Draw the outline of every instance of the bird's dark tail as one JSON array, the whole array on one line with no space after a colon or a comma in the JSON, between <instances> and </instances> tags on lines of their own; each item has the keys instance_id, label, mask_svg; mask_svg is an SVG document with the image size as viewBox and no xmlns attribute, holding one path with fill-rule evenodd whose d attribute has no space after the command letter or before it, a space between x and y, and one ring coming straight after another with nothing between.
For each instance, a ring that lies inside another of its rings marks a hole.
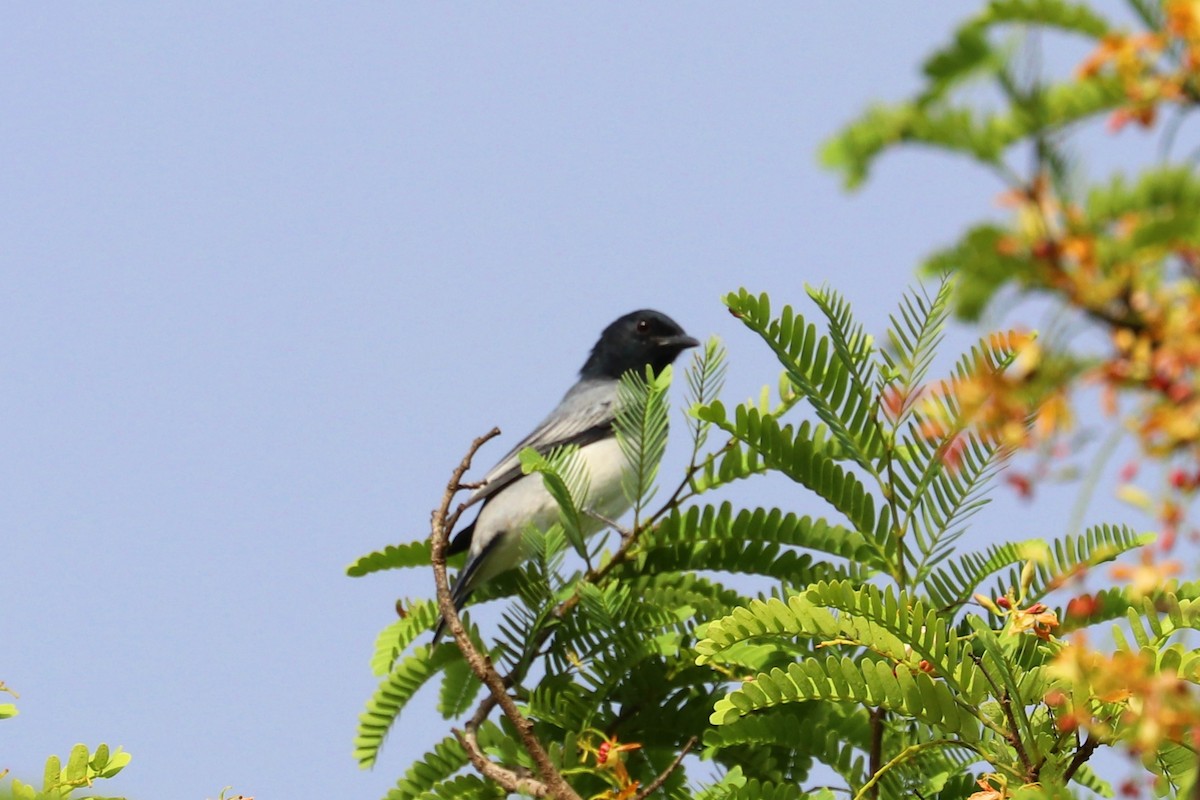
<instances>
[{"instance_id":1,"label":"bird's dark tail","mask_svg":"<svg viewBox=\"0 0 1200 800\"><path fill-rule=\"evenodd\" d=\"M455 555L462 552L466 552L469 549L475 526L475 521L473 521L457 533L450 542L446 550L446 557Z\"/></svg>"},{"instance_id":2,"label":"bird's dark tail","mask_svg":"<svg viewBox=\"0 0 1200 800\"><path fill-rule=\"evenodd\" d=\"M466 584L465 577L470 577L466 568L460 572L451 588L451 595L456 611L461 612L462 609L470 595L471 591L465 588ZM446 629L446 619L440 616L438 622L434 629L433 645L437 645Z\"/></svg>"},{"instance_id":3,"label":"bird's dark tail","mask_svg":"<svg viewBox=\"0 0 1200 800\"><path fill-rule=\"evenodd\" d=\"M473 591L472 580L478 570L490 554L492 550L500 544L502 536L498 535L493 537L478 555L470 559L456 577L450 589L450 593L456 610L460 612ZM446 622L444 617L439 619L434 631L433 644L437 644L445 630ZM470 533L474 527L474 522L455 538L455 543L465 533Z\"/></svg>"}]
</instances>

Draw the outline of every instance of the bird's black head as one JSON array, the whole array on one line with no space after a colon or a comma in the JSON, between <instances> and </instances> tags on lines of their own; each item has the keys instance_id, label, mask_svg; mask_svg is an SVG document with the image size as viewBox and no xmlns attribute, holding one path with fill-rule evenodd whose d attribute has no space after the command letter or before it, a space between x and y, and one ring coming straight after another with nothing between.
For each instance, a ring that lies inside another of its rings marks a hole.
<instances>
[{"instance_id":1,"label":"bird's black head","mask_svg":"<svg viewBox=\"0 0 1200 800\"><path fill-rule=\"evenodd\" d=\"M633 369L644 371L645 365L650 365L656 374L673 362L682 351L698 345L698 341L687 335L679 325L662 313L651 310L641 310L623 316L612 323L604 330L581 371L582 378L604 378L619 379L622 374Z\"/></svg>"}]
</instances>

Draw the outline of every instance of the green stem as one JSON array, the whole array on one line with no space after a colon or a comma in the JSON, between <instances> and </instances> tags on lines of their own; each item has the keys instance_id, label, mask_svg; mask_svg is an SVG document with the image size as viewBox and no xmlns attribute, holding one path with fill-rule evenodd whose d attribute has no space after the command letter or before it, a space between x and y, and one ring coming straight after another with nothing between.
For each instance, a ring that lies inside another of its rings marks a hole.
<instances>
[{"instance_id":1,"label":"green stem","mask_svg":"<svg viewBox=\"0 0 1200 800\"><path fill-rule=\"evenodd\" d=\"M949 746L961 746L979 754L978 749L964 742L946 739L940 739L908 746L874 773L868 781L854 796L854 800L866 800L884 775L888 772L914 756L922 750L934 747Z\"/></svg>"}]
</instances>

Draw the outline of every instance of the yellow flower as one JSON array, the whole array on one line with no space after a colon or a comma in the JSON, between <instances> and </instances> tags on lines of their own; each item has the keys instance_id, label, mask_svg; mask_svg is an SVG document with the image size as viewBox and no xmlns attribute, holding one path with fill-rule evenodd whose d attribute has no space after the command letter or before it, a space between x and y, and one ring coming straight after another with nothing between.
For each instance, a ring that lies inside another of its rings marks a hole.
<instances>
[{"instance_id":1,"label":"yellow flower","mask_svg":"<svg viewBox=\"0 0 1200 800\"><path fill-rule=\"evenodd\" d=\"M1025 632L1031 632L1042 639L1047 640L1051 638L1053 629L1059 627L1059 621L1055 612L1049 609L1045 603L1038 602L1026 609L1013 608L1010 614L1012 625L1009 632L1015 636Z\"/></svg>"}]
</instances>

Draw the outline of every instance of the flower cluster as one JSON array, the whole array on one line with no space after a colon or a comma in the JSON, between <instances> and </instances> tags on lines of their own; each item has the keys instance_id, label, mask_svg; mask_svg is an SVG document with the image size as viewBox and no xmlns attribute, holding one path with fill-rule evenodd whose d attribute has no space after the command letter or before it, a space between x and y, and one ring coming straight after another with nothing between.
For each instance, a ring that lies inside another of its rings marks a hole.
<instances>
[{"instance_id":1,"label":"flower cluster","mask_svg":"<svg viewBox=\"0 0 1200 800\"><path fill-rule=\"evenodd\" d=\"M1064 647L1049 670L1057 685L1046 695L1046 702L1055 712L1055 718L1060 731L1082 729L1098 740L1107 743L1124 742L1136 753L1154 752L1166 741L1194 748L1200 745L1200 699L1195 686L1168 669L1158 669L1143 653L1118 650L1111 654L1099 653L1080 639Z\"/></svg>"},{"instance_id":2,"label":"flower cluster","mask_svg":"<svg viewBox=\"0 0 1200 800\"><path fill-rule=\"evenodd\" d=\"M1200 3L1195 0L1169 0L1164 5L1163 23L1160 29L1136 34L1114 33L1105 36L1098 47L1082 62L1077 71L1079 78L1091 78L1112 73L1118 80L1128 101L1110 117L1109 126L1111 130L1119 130L1131 122L1147 127L1155 123L1161 104L1195 102L1200 81Z\"/></svg>"},{"instance_id":3,"label":"flower cluster","mask_svg":"<svg viewBox=\"0 0 1200 800\"><path fill-rule=\"evenodd\" d=\"M640 783L631 777L622 757L623 753L639 749L642 746L638 743L623 743L612 737L597 733L599 744L582 743L581 747L586 753L594 757L597 766L606 772L610 772L615 788L597 795L593 800L629 800L638 794Z\"/></svg>"}]
</instances>

